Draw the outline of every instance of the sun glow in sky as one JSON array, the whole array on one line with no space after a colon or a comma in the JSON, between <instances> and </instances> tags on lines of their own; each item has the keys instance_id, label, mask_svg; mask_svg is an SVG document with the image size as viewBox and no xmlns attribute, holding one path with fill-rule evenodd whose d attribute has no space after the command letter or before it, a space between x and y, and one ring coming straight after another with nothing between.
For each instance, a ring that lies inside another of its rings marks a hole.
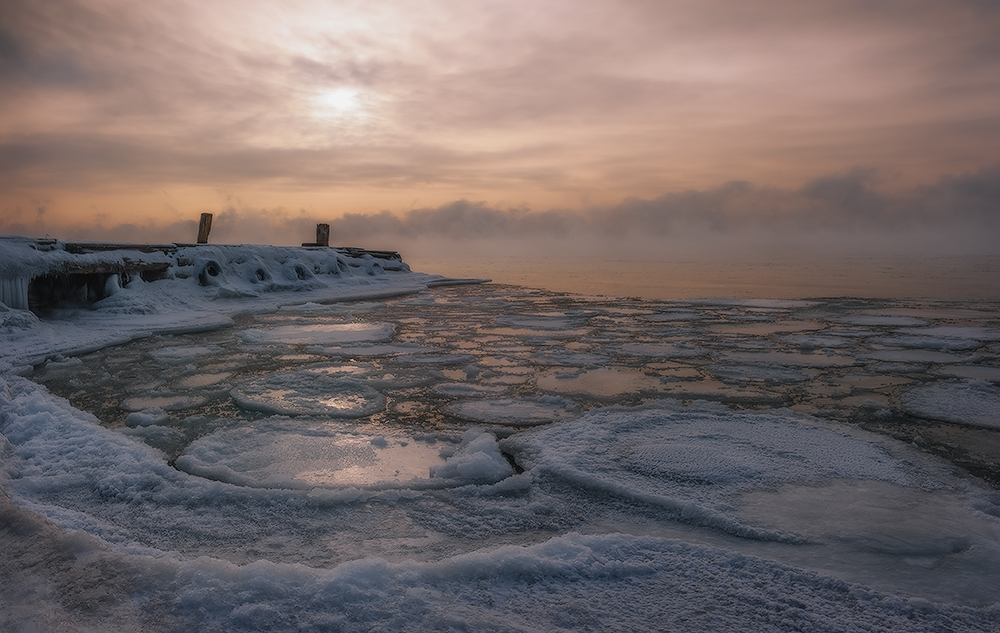
<instances>
[{"instance_id":1,"label":"sun glow in sky","mask_svg":"<svg viewBox=\"0 0 1000 633\"><path fill-rule=\"evenodd\" d=\"M360 107L359 95L358 91L348 88L338 88L320 93L315 98L317 113L321 116L325 114L346 114L358 111Z\"/></svg>"},{"instance_id":2,"label":"sun glow in sky","mask_svg":"<svg viewBox=\"0 0 1000 633\"><path fill-rule=\"evenodd\" d=\"M352 2L54 0L44 3L12 0L0 17L0 232L99 238L185 240L200 212L214 212L221 239L251 239L265 229L271 240L293 242L314 221L333 221L344 236L439 234L443 228L469 236L559 233L605 226L649 236L651 226L700 224L709 229L925 226L930 218L950 215L996 231L1000 178L1000 4L977 1L756 0L749 2L662 0ZM227 219L239 219L246 233L226 235Z\"/></svg>"}]
</instances>

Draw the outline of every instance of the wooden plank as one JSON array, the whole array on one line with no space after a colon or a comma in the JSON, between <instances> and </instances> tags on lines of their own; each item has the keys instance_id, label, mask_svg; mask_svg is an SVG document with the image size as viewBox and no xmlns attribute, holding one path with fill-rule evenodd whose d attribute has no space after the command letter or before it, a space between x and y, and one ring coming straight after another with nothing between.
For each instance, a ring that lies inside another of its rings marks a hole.
<instances>
[{"instance_id":1,"label":"wooden plank","mask_svg":"<svg viewBox=\"0 0 1000 633\"><path fill-rule=\"evenodd\" d=\"M213 215L210 213L202 213L201 215L197 239L197 243L202 244L207 244L212 225L212 221Z\"/></svg>"}]
</instances>

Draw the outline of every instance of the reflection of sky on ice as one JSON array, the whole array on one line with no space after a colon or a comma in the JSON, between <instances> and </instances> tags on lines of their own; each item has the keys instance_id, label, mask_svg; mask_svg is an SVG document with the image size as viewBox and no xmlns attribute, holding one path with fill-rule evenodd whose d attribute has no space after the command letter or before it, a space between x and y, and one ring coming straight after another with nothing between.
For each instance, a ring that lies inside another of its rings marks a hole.
<instances>
[{"instance_id":1,"label":"reflection of sky on ice","mask_svg":"<svg viewBox=\"0 0 1000 633\"><path fill-rule=\"evenodd\" d=\"M916 434L988 432L1000 410L1000 321L989 307L865 301L711 301L657 302L562 296L514 288L482 286L440 290L410 298L336 306L310 304L269 315L239 317L236 328L201 334L152 337L44 368L33 377L99 418L102 425L21 379L14 380L4 430L18 458L8 488L24 506L109 544L134 580L161 587L157 600L166 622L185 623L189 613L211 614L222 630L297 614L301 625L366 629L444 628L450 616L467 625L509 629L657 629L651 622L695 630L809 628L849 629L856 621L877 630L987 630L997 625L996 590L1000 585L1000 509L994 492L904 442L859 427ZM354 614L352 624L331 614L330 603ZM650 610L635 615L636 594Z\"/></svg>"}]
</instances>

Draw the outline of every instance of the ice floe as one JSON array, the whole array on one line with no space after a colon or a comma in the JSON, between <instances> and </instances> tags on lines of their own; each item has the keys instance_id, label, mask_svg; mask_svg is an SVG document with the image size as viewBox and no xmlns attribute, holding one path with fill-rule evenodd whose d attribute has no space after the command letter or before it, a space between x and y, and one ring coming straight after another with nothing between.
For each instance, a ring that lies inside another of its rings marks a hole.
<instances>
[{"instance_id":1,"label":"ice floe","mask_svg":"<svg viewBox=\"0 0 1000 633\"><path fill-rule=\"evenodd\" d=\"M232 390L231 395L240 406L248 409L286 415L313 415L354 418L367 416L384 409L386 402L385 396L373 388L356 380L318 372L302 371L290 371L269 374L247 381Z\"/></svg>"},{"instance_id":2,"label":"ice floe","mask_svg":"<svg viewBox=\"0 0 1000 633\"><path fill-rule=\"evenodd\" d=\"M445 411L458 417L486 424L522 426L544 424L576 415L576 405L571 400L556 396L544 396L534 399L522 399L514 398L470 400L457 402L446 407Z\"/></svg>"},{"instance_id":3,"label":"ice floe","mask_svg":"<svg viewBox=\"0 0 1000 633\"><path fill-rule=\"evenodd\" d=\"M988 382L977 380L950 382L937 382L920 385L907 390L902 396L901 400L905 412L918 417L982 427L1000 429L1000 388Z\"/></svg>"}]
</instances>

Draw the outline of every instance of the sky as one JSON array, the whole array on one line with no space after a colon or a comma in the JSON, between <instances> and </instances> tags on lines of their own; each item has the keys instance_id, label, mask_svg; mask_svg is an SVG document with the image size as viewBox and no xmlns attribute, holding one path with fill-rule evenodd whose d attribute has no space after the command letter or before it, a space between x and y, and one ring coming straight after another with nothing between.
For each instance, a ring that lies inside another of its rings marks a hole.
<instances>
[{"instance_id":1,"label":"sky","mask_svg":"<svg viewBox=\"0 0 1000 633\"><path fill-rule=\"evenodd\" d=\"M387 249L423 238L445 241L612 239L692 246L700 243L757 244L780 235L847 245L872 240L882 245L1000 252L1000 4L989 0L747 0L608 0L235 1L6 0L0 17L0 233L124 241L193 241L200 213L215 213L212 241L288 244L312 240L315 222L331 222L334 241Z\"/></svg>"}]
</instances>

